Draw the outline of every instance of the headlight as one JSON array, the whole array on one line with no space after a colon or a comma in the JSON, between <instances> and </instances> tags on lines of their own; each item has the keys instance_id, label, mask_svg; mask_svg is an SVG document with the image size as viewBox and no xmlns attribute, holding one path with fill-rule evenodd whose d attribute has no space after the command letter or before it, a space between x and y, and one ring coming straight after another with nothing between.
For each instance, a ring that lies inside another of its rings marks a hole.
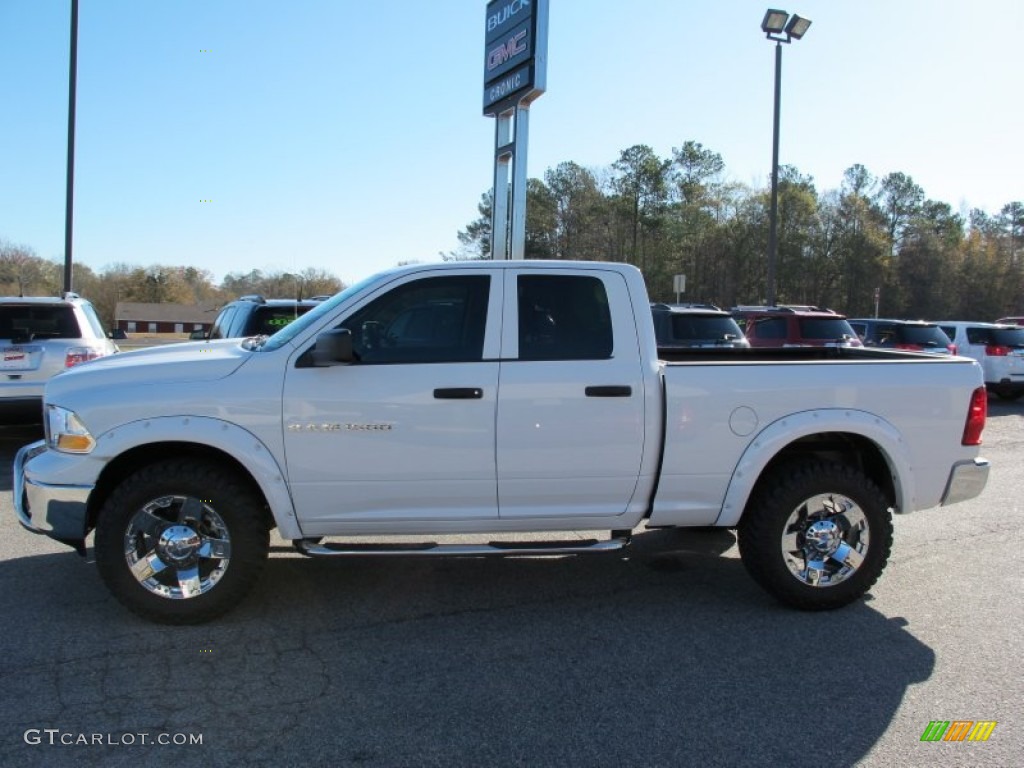
<instances>
[{"instance_id":1,"label":"headlight","mask_svg":"<svg viewBox=\"0 0 1024 768\"><path fill-rule=\"evenodd\" d=\"M73 411L54 405L47 405L45 425L47 445L56 450L72 453L88 453L95 447L95 441L80 419Z\"/></svg>"}]
</instances>

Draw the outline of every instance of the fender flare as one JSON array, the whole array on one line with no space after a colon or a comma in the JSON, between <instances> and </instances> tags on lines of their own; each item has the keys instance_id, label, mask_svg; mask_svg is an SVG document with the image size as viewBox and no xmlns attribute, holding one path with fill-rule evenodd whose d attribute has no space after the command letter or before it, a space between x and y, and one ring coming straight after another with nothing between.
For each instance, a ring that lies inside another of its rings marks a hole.
<instances>
[{"instance_id":1,"label":"fender flare","mask_svg":"<svg viewBox=\"0 0 1024 768\"><path fill-rule=\"evenodd\" d=\"M272 452L257 435L233 423L210 417L186 416L166 416L143 419L118 426L98 436L92 458L101 460L106 465L132 449L163 443L189 443L219 450L233 458L241 464L260 489L270 509L281 536L287 539L302 538L285 475Z\"/></svg>"},{"instance_id":2,"label":"fender flare","mask_svg":"<svg viewBox=\"0 0 1024 768\"><path fill-rule=\"evenodd\" d=\"M820 433L837 432L861 435L877 445L888 465L893 478L896 509L911 511L915 494L912 464L907 446L900 432L888 421L872 413L851 409L821 409L787 415L769 424L750 442L734 468L716 526L735 526L739 521L756 484L770 461L789 445L798 439Z\"/></svg>"}]
</instances>

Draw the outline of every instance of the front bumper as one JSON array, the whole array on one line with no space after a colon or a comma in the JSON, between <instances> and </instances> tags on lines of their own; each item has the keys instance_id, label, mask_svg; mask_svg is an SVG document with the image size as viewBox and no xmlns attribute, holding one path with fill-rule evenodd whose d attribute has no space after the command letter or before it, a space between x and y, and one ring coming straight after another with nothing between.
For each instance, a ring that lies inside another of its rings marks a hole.
<instances>
[{"instance_id":1,"label":"front bumper","mask_svg":"<svg viewBox=\"0 0 1024 768\"><path fill-rule=\"evenodd\" d=\"M941 503L942 507L968 500L980 495L986 485L990 467L988 460L979 457L972 460L958 462L953 466Z\"/></svg>"},{"instance_id":2,"label":"front bumper","mask_svg":"<svg viewBox=\"0 0 1024 768\"><path fill-rule=\"evenodd\" d=\"M84 539L88 532L87 527L88 517L87 502L94 485L51 485L32 480L26 474L26 465L31 459L47 450L45 441L39 441L22 447L16 454L13 465L13 496L14 506L20 522L27 530L45 535L73 547L80 552L84 551Z\"/></svg>"}]
</instances>

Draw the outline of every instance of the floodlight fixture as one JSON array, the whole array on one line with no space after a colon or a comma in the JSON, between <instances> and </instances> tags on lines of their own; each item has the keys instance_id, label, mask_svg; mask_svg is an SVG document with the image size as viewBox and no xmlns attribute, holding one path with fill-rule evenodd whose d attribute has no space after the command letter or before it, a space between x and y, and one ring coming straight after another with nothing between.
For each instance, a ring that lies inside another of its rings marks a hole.
<instances>
[{"instance_id":1,"label":"floodlight fixture","mask_svg":"<svg viewBox=\"0 0 1024 768\"><path fill-rule=\"evenodd\" d=\"M794 14L786 25L785 30L787 37L798 40L802 38L811 25L811 21L807 19Z\"/></svg>"},{"instance_id":2,"label":"floodlight fixture","mask_svg":"<svg viewBox=\"0 0 1024 768\"><path fill-rule=\"evenodd\" d=\"M788 12L775 9L768 9L762 22L761 27L764 32L769 36L773 34L782 34L785 29L789 15Z\"/></svg>"}]
</instances>

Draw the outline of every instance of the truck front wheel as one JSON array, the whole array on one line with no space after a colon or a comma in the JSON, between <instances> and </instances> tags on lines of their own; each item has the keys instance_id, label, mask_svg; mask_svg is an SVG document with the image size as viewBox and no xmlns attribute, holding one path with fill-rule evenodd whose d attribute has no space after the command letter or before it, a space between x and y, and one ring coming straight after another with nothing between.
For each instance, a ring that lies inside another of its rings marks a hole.
<instances>
[{"instance_id":1,"label":"truck front wheel","mask_svg":"<svg viewBox=\"0 0 1024 768\"><path fill-rule=\"evenodd\" d=\"M806 610L824 610L843 606L863 596L881 575L891 550L893 528L889 504L877 485L856 468L836 463L808 460L781 467L763 481L749 503L738 528L738 542L744 565L758 584L782 603Z\"/></svg>"},{"instance_id":2,"label":"truck front wheel","mask_svg":"<svg viewBox=\"0 0 1024 768\"><path fill-rule=\"evenodd\" d=\"M265 563L269 547L269 532L262 515L263 501L250 485L219 466L192 459L177 459L146 466L128 477L110 495L100 509L95 535L95 553L100 574L113 595L128 608L147 619L166 624L195 624L212 619L235 605L251 587Z\"/></svg>"}]
</instances>

